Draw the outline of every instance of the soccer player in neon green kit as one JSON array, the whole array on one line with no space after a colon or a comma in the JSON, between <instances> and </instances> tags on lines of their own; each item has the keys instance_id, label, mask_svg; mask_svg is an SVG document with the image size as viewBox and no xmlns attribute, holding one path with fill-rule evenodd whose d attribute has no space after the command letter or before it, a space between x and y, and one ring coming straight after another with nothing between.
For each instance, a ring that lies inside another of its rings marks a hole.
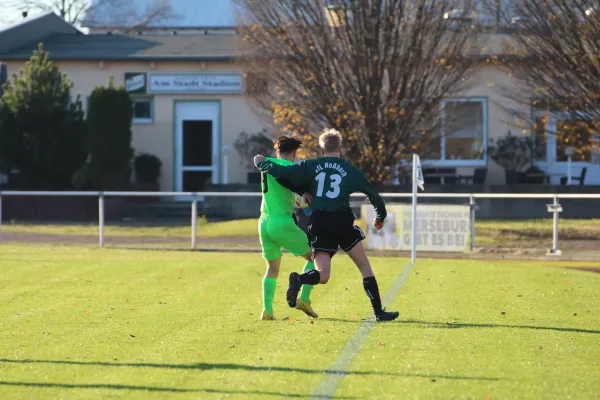
<instances>
[{"instance_id":1,"label":"soccer player in neon green kit","mask_svg":"<svg viewBox=\"0 0 600 400\"><path fill-rule=\"evenodd\" d=\"M312 255L306 234L297 226L293 216L295 193L302 195L310 189L305 190L301 187L293 185L287 180L282 178L276 179L263 172L262 177L262 194L261 215L258 228L263 257L267 262L267 270L262 282L263 310L260 320L274 320L273 301L276 288L276 282L280 269L283 247L295 256L303 257L306 261L304 272L314 269ZM274 146L277 158L266 158L270 161L279 165L294 165L297 151L302 145L302 141L295 136L283 135L274 140ZM309 295L314 285L303 285L300 294L300 298L294 306L314 318L319 317L312 309Z\"/></svg>"},{"instance_id":2,"label":"soccer player in neon green kit","mask_svg":"<svg viewBox=\"0 0 600 400\"><path fill-rule=\"evenodd\" d=\"M339 247L347 253L361 272L364 289L371 303L377 321L390 321L398 318L399 313L386 311L382 306L378 284L362 243L365 237L361 229L354 224L355 218L349 203L350 195L356 191L366 194L376 213L374 227L378 230L382 229L387 215L384 201L360 170L342 158L342 135L334 129L326 129L319 139L322 157L304 161L299 165L279 165L257 154L254 160L255 164L261 171L279 179L285 178L295 185L310 185L313 200L311 204L312 212L310 217L308 230L316 266L315 270L306 271L301 275L294 272L290 274L287 295L288 304L292 307L296 306L298 293L304 285L326 284L330 277L332 257L337 253Z\"/></svg>"}]
</instances>

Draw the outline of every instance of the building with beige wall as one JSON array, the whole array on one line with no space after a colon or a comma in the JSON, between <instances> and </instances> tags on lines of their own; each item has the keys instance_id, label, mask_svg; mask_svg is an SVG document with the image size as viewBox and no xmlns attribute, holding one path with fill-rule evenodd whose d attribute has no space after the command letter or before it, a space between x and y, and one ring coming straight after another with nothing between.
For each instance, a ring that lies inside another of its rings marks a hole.
<instances>
[{"instance_id":1,"label":"building with beige wall","mask_svg":"<svg viewBox=\"0 0 600 400\"><path fill-rule=\"evenodd\" d=\"M163 163L160 185L163 191L199 191L205 183L246 183L247 173L232 145L241 132L259 132L264 124L252 113L250 100L244 95L244 78L239 62L239 41L234 29L189 29L167 32L149 31L133 35L99 31L86 35L53 14L46 14L0 32L0 61L8 66L9 73L16 72L31 55L39 42L43 42L51 57L74 83L74 94L81 94L84 101L96 86L106 85L110 77L114 77L115 83L125 85L134 100L133 144L136 153L151 153L157 155ZM503 97L496 88L515 84L507 71L483 62L478 68L466 91L459 96L446 99L441 108L441 113L447 113L446 120L456 122L443 124L438 153L423 163L427 166L456 169L457 175L472 176L477 168L487 168L485 184L502 184L506 181L502 168L490 160L487 153L490 141L505 136L509 130L514 134L521 134L524 126L517 121L516 114L529 114L526 98L520 103ZM558 184L561 176L566 174L566 161L557 152L557 147L550 137L544 144L547 158L536 163L542 170L550 173L551 183ZM587 184L600 184L600 168L586 159L573 163L573 175L577 176L583 167L588 168ZM547 120L555 124L560 115Z\"/></svg>"},{"instance_id":2,"label":"building with beige wall","mask_svg":"<svg viewBox=\"0 0 600 400\"><path fill-rule=\"evenodd\" d=\"M153 153L162 160L161 189L167 191L200 191L204 182L219 183L245 182L247 176L242 167L239 156L233 149L233 144L241 132L258 132L262 127L244 96L244 80L240 65L236 63L237 36L229 33L173 35L164 34L132 36L108 34L85 35L51 13L25 22L0 33L0 60L7 65L9 74L16 72L31 55L38 43L42 42L56 64L68 75L74 86L73 95L81 94L85 109L88 98L95 87L107 84L112 76L116 85L125 85L134 102L134 118L132 122L132 146L136 153ZM28 35L24 44L15 39L8 40L9 36L19 36L13 31L36 31L40 25L56 25L55 31L47 30L38 35Z\"/></svg>"}]
</instances>

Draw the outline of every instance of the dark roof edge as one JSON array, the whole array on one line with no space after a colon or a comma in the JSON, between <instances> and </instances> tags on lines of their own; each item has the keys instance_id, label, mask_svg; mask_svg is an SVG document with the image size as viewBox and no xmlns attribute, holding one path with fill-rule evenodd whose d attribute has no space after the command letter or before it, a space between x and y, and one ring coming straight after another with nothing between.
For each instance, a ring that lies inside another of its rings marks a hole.
<instances>
[{"instance_id":1,"label":"dark roof edge","mask_svg":"<svg viewBox=\"0 0 600 400\"><path fill-rule=\"evenodd\" d=\"M54 61L124 61L146 61L150 62L169 61L198 61L221 62L228 62L237 61L242 57L236 56L166 56L162 57L152 56L128 56L88 57L83 56L75 57L66 57L56 56L55 58L50 50L50 59ZM30 56L10 55L11 54L5 55L0 54L0 61L28 60Z\"/></svg>"},{"instance_id":2,"label":"dark roof edge","mask_svg":"<svg viewBox=\"0 0 600 400\"><path fill-rule=\"evenodd\" d=\"M140 30L145 31L150 33L155 30L157 31L166 30L180 31L193 30L236 30L240 28L237 26L183 26L185 27L177 26L154 26L150 25L144 26L130 26L108 25L110 26L102 25L85 25L85 27L90 29L105 30L109 31L112 30L117 30L136 31Z\"/></svg>"}]
</instances>

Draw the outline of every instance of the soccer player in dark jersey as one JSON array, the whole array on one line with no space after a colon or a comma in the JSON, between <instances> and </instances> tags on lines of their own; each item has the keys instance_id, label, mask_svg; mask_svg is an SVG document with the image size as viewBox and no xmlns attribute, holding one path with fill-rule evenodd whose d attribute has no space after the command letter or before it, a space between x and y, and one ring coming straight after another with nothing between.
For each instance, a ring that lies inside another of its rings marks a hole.
<instances>
[{"instance_id":1,"label":"soccer player in dark jersey","mask_svg":"<svg viewBox=\"0 0 600 400\"><path fill-rule=\"evenodd\" d=\"M365 291L371 302L377 321L391 321L399 316L399 312L387 312L382 307L378 285L362 242L365 237L361 229L354 224L355 218L349 203L350 195L355 192L363 192L375 208L376 216L374 225L377 230L382 229L387 214L384 201L359 169L341 158L342 135L334 129L328 129L318 138L323 157L304 161L298 165L279 165L258 155L254 159L255 165L262 171L276 178L284 178L296 185L310 185L312 197L311 207L313 211L310 217L308 232L314 257L315 270L306 271L302 274L290 273L287 299L289 307L295 307L298 293L303 285L325 284L329 280L331 268L331 259L336 253L339 247L347 253L361 272Z\"/></svg>"}]
</instances>

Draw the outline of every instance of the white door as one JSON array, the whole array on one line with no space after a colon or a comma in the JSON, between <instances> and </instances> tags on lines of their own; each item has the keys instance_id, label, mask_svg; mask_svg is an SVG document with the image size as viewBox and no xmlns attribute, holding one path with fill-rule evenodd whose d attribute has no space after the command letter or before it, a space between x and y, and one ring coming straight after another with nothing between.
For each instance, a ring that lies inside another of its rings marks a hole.
<instances>
[{"instance_id":1,"label":"white door","mask_svg":"<svg viewBox=\"0 0 600 400\"><path fill-rule=\"evenodd\" d=\"M176 135L175 163L176 167L176 191L189 192L202 192L207 183L220 183L220 155L219 151L220 133L220 102L200 101L187 102L177 102L175 107Z\"/></svg>"},{"instance_id":2,"label":"white door","mask_svg":"<svg viewBox=\"0 0 600 400\"><path fill-rule=\"evenodd\" d=\"M550 113L540 112L536 115L538 122L545 116L546 121L545 130L542 126L535 138L535 148L534 153L536 157L535 165L550 175L550 183L554 185L560 184L561 177L567 177L569 173L569 164L566 149L571 146L576 149L571 158L571 177L580 177L583 168L587 168L584 185L600 185L600 164L592 162L592 154L589 133L583 133L574 139L571 134L571 143L565 140L565 126L574 122L569 113L555 112ZM574 181L571 183L577 185L580 181Z\"/></svg>"}]
</instances>

